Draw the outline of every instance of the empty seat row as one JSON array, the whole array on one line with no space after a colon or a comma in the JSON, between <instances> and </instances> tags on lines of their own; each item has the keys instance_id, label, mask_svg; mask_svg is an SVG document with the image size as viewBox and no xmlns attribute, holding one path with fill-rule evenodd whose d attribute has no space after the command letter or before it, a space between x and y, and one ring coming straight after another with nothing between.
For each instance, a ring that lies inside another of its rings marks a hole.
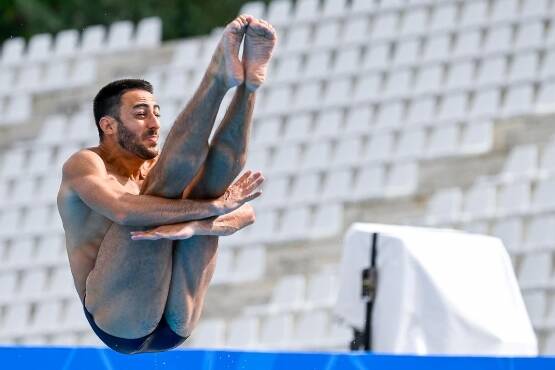
<instances>
[{"instance_id":1,"label":"empty seat row","mask_svg":"<svg viewBox=\"0 0 555 370\"><path fill-rule=\"evenodd\" d=\"M31 116L32 112L32 97L28 94L21 94L19 95L15 95L0 97L0 112L2 112L2 116L0 119L0 126L11 126L21 124L28 120Z\"/></svg>"},{"instance_id":2,"label":"empty seat row","mask_svg":"<svg viewBox=\"0 0 555 370\"><path fill-rule=\"evenodd\" d=\"M39 34L32 37L27 46L23 38L14 38L4 41L0 61L1 65L17 65L23 63L46 62L59 58L64 58L93 53L112 52L134 48L155 47L159 45L161 37L161 22L159 18L145 18L139 22L135 31L132 21L121 21L111 24L109 30L100 25L87 27L81 36L80 40L79 30L67 30L59 32L55 37L49 34Z\"/></svg>"},{"instance_id":3,"label":"empty seat row","mask_svg":"<svg viewBox=\"0 0 555 370\"><path fill-rule=\"evenodd\" d=\"M337 141L325 136L312 137L308 143L304 143L291 140L280 147L277 140L273 143L277 147L263 146L254 146L247 159L247 167L264 171L268 175L290 174L300 171L306 172L325 171L329 173L328 180L332 177L331 172L347 168L429 158L434 158L471 153L476 153L489 149L492 141L491 126L487 123L479 123L463 127L459 125L447 125L429 130L422 128L417 128L398 133L387 132L373 135L367 138L363 136L350 136ZM341 135L339 130L336 135Z\"/></svg>"},{"instance_id":4,"label":"empty seat row","mask_svg":"<svg viewBox=\"0 0 555 370\"><path fill-rule=\"evenodd\" d=\"M443 56L450 55L448 49L440 55L436 44L431 45L434 54L426 54L420 55L416 46L405 42L393 48L388 45L380 45L365 47L351 47L336 51L317 51L306 56L294 55L275 59L268 74L268 85L293 83L301 79L305 81L316 79L332 81L350 75L370 74L378 87L387 87L387 83L393 76L406 75L408 86L418 92L432 91L440 88L452 89L475 85L480 86L507 81L511 84L522 81L532 81L538 78L554 77L555 51L542 51L528 50L512 54L501 54L485 56L481 53L478 57L458 60L448 60ZM181 82L178 89L182 92L187 83Z\"/></svg>"},{"instance_id":5,"label":"empty seat row","mask_svg":"<svg viewBox=\"0 0 555 370\"><path fill-rule=\"evenodd\" d=\"M67 263L67 256L65 246L65 240L62 232L54 234L46 235L42 235L37 238L32 238L23 236L10 239L4 239L0 241L0 270L30 269L34 266L58 265Z\"/></svg>"},{"instance_id":6,"label":"empty seat row","mask_svg":"<svg viewBox=\"0 0 555 370\"><path fill-rule=\"evenodd\" d=\"M23 208L11 208L0 210L0 219L2 223L0 226L0 236L4 238L10 237L16 235L37 235L45 233L55 234L63 230L62 222L55 204L43 204L45 205L30 206Z\"/></svg>"},{"instance_id":7,"label":"empty seat row","mask_svg":"<svg viewBox=\"0 0 555 370\"><path fill-rule=\"evenodd\" d=\"M240 246L252 243L278 243L296 240L319 239L338 235L343 226L343 209L342 205L336 203L334 204L323 204L315 206L310 206L306 205L293 208L266 210L257 211L256 215L257 219L253 225L239 231L234 234L223 239L224 245L235 246Z\"/></svg>"},{"instance_id":8,"label":"empty seat row","mask_svg":"<svg viewBox=\"0 0 555 370\"><path fill-rule=\"evenodd\" d=\"M10 304L5 307L5 314L0 319L0 337L20 336L33 334L60 333L71 331L84 330L88 329L88 324L84 316L81 302L75 296L70 300L66 299L62 300L52 300L44 302L22 302Z\"/></svg>"},{"instance_id":9,"label":"empty seat row","mask_svg":"<svg viewBox=\"0 0 555 370\"><path fill-rule=\"evenodd\" d=\"M334 323L331 314L324 310L316 310L301 314L297 318L290 314L280 314L260 317L252 316L240 316L228 322L217 318L201 320L198 327L192 335L188 345L203 348L216 348L267 349L290 348L304 349L317 348L328 348L333 347L346 349L352 337L352 331L347 327Z\"/></svg>"},{"instance_id":10,"label":"empty seat row","mask_svg":"<svg viewBox=\"0 0 555 370\"><path fill-rule=\"evenodd\" d=\"M0 205L5 210L15 208L38 206L51 205L55 203L57 194L60 186L61 180L61 176L45 176L39 177L29 176L7 181L0 178L0 196L5 197L0 201Z\"/></svg>"},{"instance_id":11,"label":"empty seat row","mask_svg":"<svg viewBox=\"0 0 555 370\"><path fill-rule=\"evenodd\" d=\"M49 92L53 90L68 89L76 87L80 87L92 84L96 81L96 61L92 59L80 59L73 62L65 61L49 64L38 64L22 67L17 70L14 68L4 68L0 73L0 95L12 95Z\"/></svg>"},{"instance_id":12,"label":"empty seat row","mask_svg":"<svg viewBox=\"0 0 555 370\"><path fill-rule=\"evenodd\" d=\"M551 250L545 252L527 253L522 256L522 260L517 272L518 281L522 289L547 289L551 287L553 283L553 260L554 254Z\"/></svg>"},{"instance_id":13,"label":"empty seat row","mask_svg":"<svg viewBox=\"0 0 555 370\"><path fill-rule=\"evenodd\" d=\"M75 297L75 289L73 285L73 279L69 267L66 262L65 264L52 266L43 266L37 265L30 269L23 270L19 272L14 270L6 270L1 272L0 276L3 283L1 290L0 299L3 304L14 302L25 302L46 300L71 297Z\"/></svg>"},{"instance_id":14,"label":"empty seat row","mask_svg":"<svg viewBox=\"0 0 555 370\"><path fill-rule=\"evenodd\" d=\"M45 182L53 181L53 178L61 179L61 171L63 163L68 159L70 155L78 151L81 147L77 142L71 143L66 141L64 146L59 137L56 137L58 145L53 146L47 143L43 146L38 145L34 147L21 146L8 149L3 153L1 162L0 175L0 179L15 179L29 181L34 177L43 174Z\"/></svg>"},{"instance_id":15,"label":"empty seat row","mask_svg":"<svg viewBox=\"0 0 555 370\"><path fill-rule=\"evenodd\" d=\"M491 220L473 221L466 223L459 224L461 228L473 233L492 235L501 239L509 252L515 256L532 252L542 251L551 251L555 250L555 236L553 233L554 218L552 213L545 215L538 215L527 219L519 216L511 216L504 218Z\"/></svg>"},{"instance_id":16,"label":"empty seat row","mask_svg":"<svg viewBox=\"0 0 555 370\"><path fill-rule=\"evenodd\" d=\"M363 15L382 15L400 19L393 22L392 29L398 28L402 34L427 30L442 30L457 26L465 27L474 26L490 22L506 22L521 18L530 18L539 17L549 12L551 4L548 0L496 0L492 2L482 0L465 3L460 6L456 1L437 2L425 0L414 3L399 1L355 0L351 1L345 0L302 0L294 2L290 0L274 0L267 7L260 1L247 3L242 7L241 12L267 18L270 22L279 26L287 26L292 24L310 21L318 21L326 18Z\"/></svg>"},{"instance_id":17,"label":"empty seat row","mask_svg":"<svg viewBox=\"0 0 555 370\"><path fill-rule=\"evenodd\" d=\"M464 196L460 188L443 189L434 194L430 200L427 212L427 222L431 224L450 224L464 220L472 220L515 216L553 212L555 208L555 197L552 190L555 185L555 177L540 178L534 186L530 181L525 179L503 184L476 183Z\"/></svg>"},{"instance_id":18,"label":"empty seat row","mask_svg":"<svg viewBox=\"0 0 555 370\"><path fill-rule=\"evenodd\" d=\"M265 194L254 202L261 211L272 211L283 208L286 203L292 207L316 205L328 203L358 201L387 197L394 197L412 194L416 189L418 182L418 165L414 162L400 162L393 165L373 165L363 166L356 169L343 169L326 172L312 172L292 177L288 176L279 176L265 173L268 178L265 188ZM250 169L256 169L256 167L246 167Z\"/></svg>"},{"instance_id":19,"label":"empty seat row","mask_svg":"<svg viewBox=\"0 0 555 370\"><path fill-rule=\"evenodd\" d=\"M372 82L362 78L355 82L353 78L343 79L328 84L319 81L306 83L295 88L291 86L281 86L266 90L255 109L255 116L259 118L279 115L283 116L327 109L341 109L360 104L372 104L375 117L371 120L382 125L398 126L408 122L429 122L458 121L494 117L510 116L539 111L548 111L553 109L553 98L555 94L555 81L549 80L539 83L521 83L507 86L491 84L483 87L469 86L465 90L448 92L439 89L425 94L417 93L407 85L403 90L404 84L409 84L410 78L402 73L391 77L397 84L390 81L382 91L375 85L361 85Z\"/></svg>"},{"instance_id":20,"label":"empty seat row","mask_svg":"<svg viewBox=\"0 0 555 370\"><path fill-rule=\"evenodd\" d=\"M422 52L427 55L449 51L451 58L467 57L472 55L505 52L531 48L536 48L551 44L555 39L555 31L545 28L545 19L529 20L522 20L522 23L513 24L485 25L485 28L455 29L449 32L433 33L424 33L420 30L411 30L409 34L404 34L395 28L395 19L390 15L382 17L373 17L346 18L342 20L322 22L318 24L302 24L281 31L281 41L276 51L278 55L286 55L290 53L304 53L319 49L332 49L355 45L375 44L385 43L398 40L400 49L406 48L404 52L420 53L422 47Z\"/></svg>"},{"instance_id":21,"label":"empty seat row","mask_svg":"<svg viewBox=\"0 0 555 370\"><path fill-rule=\"evenodd\" d=\"M303 310L313 310L321 308L331 308L337 297L338 289L337 272L332 269L327 269L318 273L312 274L308 278L301 274L284 276L280 278L274 286L270 300L267 304L246 307L245 312L249 314L272 314L284 312Z\"/></svg>"},{"instance_id":22,"label":"empty seat row","mask_svg":"<svg viewBox=\"0 0 555 370\"><path fill-rule=\"evenodd\" d=\"M262 278L266 270L266 250L264 246L256 245L249 245L239 248L220 248L215 272L212 281L214 284L225 283L237 284L257 280ZM226 246L225 238L220 238L220 244Z\"/></svg>"}]
</instances>

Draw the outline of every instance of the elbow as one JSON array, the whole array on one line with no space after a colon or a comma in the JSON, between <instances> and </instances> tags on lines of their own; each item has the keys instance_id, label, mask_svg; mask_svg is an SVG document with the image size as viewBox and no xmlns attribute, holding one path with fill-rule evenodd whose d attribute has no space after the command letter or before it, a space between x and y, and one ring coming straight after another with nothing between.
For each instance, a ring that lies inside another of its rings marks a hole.
<instances>
[{"instance_id":1,"label":"elbow","mask_svg":"<svg viewBox=\"0 0 555 370\"><path fill-rule=\"evenodd\" d=\"M129 213L121 210L116 210L113 214L112 221L117 224L119 225L126 226L131 226L132 221L131 221Z\"/></svg>"}]
</instances>

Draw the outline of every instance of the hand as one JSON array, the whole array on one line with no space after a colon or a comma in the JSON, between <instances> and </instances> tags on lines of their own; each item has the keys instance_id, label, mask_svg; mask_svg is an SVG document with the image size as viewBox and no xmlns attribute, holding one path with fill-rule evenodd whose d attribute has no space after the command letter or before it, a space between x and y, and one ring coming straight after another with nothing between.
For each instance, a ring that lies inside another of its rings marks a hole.
<instances>
[{"instance_id":1,"label":"hand","mask_svg":"<svg viewBox=\"0 0 555 370\"><path fill-rule=\"evenodd\" d=\"M221 206L223 213L228 213L238 208L245 203L254 199L261 195L261 191L256 191L263 182L264 178L260 172L255 172L247 171L234 183L233 183L217 201Z\"/></svg>"},{"instance_id":2,"label":"hand","mask_svg":"<svg viewBox=\"0 0 555 370\"><path fill-rule=\"evenodd\" d=\"M188 222L176 224L167 225L163 225L149 230L141 231L130 231L132 241L133 240L156 240L163 239L178 240L187 239L195 235L194 221L192 222Z\"/></svg>"}]
</instances>

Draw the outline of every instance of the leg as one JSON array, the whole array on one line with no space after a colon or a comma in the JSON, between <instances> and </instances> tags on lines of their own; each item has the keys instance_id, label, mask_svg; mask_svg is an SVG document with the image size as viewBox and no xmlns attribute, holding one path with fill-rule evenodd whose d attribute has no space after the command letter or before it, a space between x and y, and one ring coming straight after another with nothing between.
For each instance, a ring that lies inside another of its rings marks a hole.
<instances>
[{"instance_id":1,"label":"leg","mask_svg":"<svg viewBox=\"0 0 555 370\"><path fill-rule=\"evenodd\" d=\"M164 314L169 326L178 334L182 336L189 336L201 313L207 289L215 268L218 237L212 236L196 236L189 239L174 242L173 264L169 295ZM187 196L193 199L207 199L221 196L242 169L245 163L248 139L250 130L254 103L254 94L247 92L242 85L238 90L231 105L214 138L201 175Z\"/></svg>"},{"instance_id":2,"label":"leg","mask_svg":"<svg viewBox=\"0 0 555 370\"><path fill-rule=\"evenodd\" d=\"M98 251L95 267L88 276L86 290L85 306L94 317L96 324L109 334L124 338L139 338L152 332L162 317L168 294L172 269L172 242L167 240L153 241L131 241L129 236L130 228L112 224L107 231ZM161 152L157 163L143 184L142 193L174 198L179 196L187 185L192 181L208 154L208 139L221 101L226 91L233 85L236 72L231 68L233 52L238 50L247 22L246 17L239 17L227 27L206 74L197 92L185 109L178 117Z\"/></svg>"},{"instance_id":3,"label":"leg","mask_svg":"<svg viewBox=\"0 0 555 370\"><path fill-rule=\"evenodd\" d=\"M186 197L202 199L220 197L242 169L245 163L255 98L254 92L263 81L267 64L276 41L276 34L266 22L254 20L249 25L247 30L243 60L246 71L245 84L239 87L227 113L213 139L208 156L200 177ZM170 290L164 314L169 326L181 336L189 336L200 316L206 292L215 268L218 237L210 236L198 236L175 242Z\"/></svg>"}]
</instances>

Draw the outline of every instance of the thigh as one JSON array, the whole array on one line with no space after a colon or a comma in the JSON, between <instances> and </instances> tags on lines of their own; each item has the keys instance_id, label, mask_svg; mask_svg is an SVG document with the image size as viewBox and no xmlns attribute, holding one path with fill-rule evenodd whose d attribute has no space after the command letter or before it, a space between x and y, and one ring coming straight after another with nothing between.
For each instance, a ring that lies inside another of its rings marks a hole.
<instances>
[{"instance_id":1,"label":"thigh","mask_svg":"<svg viewBox=\"0 0 555 370\"><path fill-rule=\"evenodd\" d=\"M95 266L87 278L85 305L87 309L92 315L97 325L109 334L124 338L137 338L148 334L153 331L162 317L167 298L172 270L172 243L168 240L146 241L132 241L129 236L131 228L112 223L100 246Z\"/></svg>"}]
</instances>

